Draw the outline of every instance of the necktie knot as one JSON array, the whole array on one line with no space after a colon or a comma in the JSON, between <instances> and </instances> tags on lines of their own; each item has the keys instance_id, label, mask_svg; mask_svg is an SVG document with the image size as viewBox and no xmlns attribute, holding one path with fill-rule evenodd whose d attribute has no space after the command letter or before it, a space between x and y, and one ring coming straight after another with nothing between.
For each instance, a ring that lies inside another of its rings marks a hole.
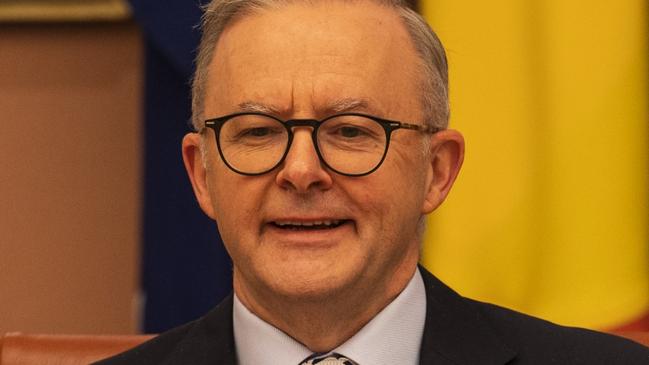
<instances>
[{"instance_id":1,"label":"necktie knot","mask_svg":"<svg viewBox=\"0 0 649 365\"><path fill-rule=\"evenodd\" d=\"M300 365L358 365L357 363L342 355L337 353L329 353L327 354L314 354L310 356L301 362Z\"/></svg>"}]
</instances>

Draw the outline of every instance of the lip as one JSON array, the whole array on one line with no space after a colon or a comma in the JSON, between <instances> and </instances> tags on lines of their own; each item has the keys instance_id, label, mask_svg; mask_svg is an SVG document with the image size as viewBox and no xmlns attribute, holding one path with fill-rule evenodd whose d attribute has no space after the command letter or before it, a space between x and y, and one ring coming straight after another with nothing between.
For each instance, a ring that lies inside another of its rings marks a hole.
<instances>
[{"instance_id":1,"label":"lip","mask_svg":"<svg viewBox=\"0 0 649 365\"><path fill-rule=\"evenodd\" d=\"M293 223L301 225L311 225L326 222L352 222L353 220L347 217L341 216L328 216L312 216L308 217L302 216L285 216L273 217L265 220L264 223L266 225L273 225L276 223Z\"/></svg>"},{"instance_id":2,"label":"lip","mask_svg":"<svg viewBox=\"0 0 649 365\"><path fill-rule=\"evenodd\" d=\"M345 235L353 232L355 222L353 220L337 217L315 217L311 218L297 217L284 217L270 220L265 223L262 231L271 241L294 247L320 248L334 246L343 239ZM303 225L310 225L319 222L333 222L338 221L340 225L329 228L308 228L300 229L282 228L275 223L277 222L288 222L297 223Z\"/></svg>"},{"instance_id":3,"label":"lip","mask_svg":"<svg viewBox=\"0 0 649 365\"><path fill-rule=\"evenodd\" d=\"M330 220L326 219L324 220L306 221L284 220L276 221L273 223L281 227L284 226L300 226L307 227L322 226L327 227L332 226L336 226L341 223L341 220Z\"/></svg>"}]
</instances>

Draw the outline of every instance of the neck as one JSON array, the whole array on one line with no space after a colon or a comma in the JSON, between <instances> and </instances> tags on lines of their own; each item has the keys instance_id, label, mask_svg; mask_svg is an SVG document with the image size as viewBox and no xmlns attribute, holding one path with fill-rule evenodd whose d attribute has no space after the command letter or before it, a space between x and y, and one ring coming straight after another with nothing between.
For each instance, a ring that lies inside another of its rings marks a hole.
<instances>
[{"instance_id":1,"label":"neck","mask_svg":"<svg viewBox=\"0 0 649 365\"><path fill-rule=\"evenodd\" d=\"M352 287L341 290L337 293L323 293L319 296L313 296L306 298L283 296L268 292L261 288L246 286L236 267L234 274L234 289L239 299L245 307L260 318L268 323L281 330L314 352L329 352L349 339L355 334L400 294L407 285L416 269L416 260L409 270L402 269L390 274L386 279L383 286Z\"/></svg>"}]
</instances>

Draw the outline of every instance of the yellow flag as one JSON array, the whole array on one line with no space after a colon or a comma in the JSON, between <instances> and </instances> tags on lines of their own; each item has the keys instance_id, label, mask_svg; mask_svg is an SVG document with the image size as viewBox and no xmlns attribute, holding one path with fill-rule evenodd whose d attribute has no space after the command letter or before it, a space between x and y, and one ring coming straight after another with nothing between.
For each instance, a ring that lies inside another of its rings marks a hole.
<instances>
[{"instance_id":1,"label":"yellow flag","mask_svg":"<svg viewBox=\"0 0 649 365\"><path fill-rule=\"evenodd\" d=\"M560 323L604 329L632 320L649 310L649 61L648 8L646 0L534 1L507 0L485 1L444 0L422 0L422 11L447 47L450 68L451 126L463 132L467 142L466 162L448 201L429 218L422 263L463 295L506 306Z\"/></svg>"}]
</instances>

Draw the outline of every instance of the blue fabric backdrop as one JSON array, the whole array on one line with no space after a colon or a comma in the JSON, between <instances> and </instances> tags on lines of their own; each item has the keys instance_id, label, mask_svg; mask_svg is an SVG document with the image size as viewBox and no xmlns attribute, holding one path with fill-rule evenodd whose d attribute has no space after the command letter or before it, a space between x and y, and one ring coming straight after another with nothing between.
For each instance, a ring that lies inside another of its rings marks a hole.
<instances>
[{"instance_id":1,"label":"blue fabric backdrop","mask_svg":"<svg viewBox=\"0 0 649 365\"><path fill-rule=\"evenodd\" d=\"M231 263L224 249L214 223L203 214L195 200L183 166L181 154L181 138L189 131L190 107L189 81L193 71L193 60L200 34L196 27L199 22L201 13L198 3L190 0L131 0L134 15L143 32L146 58L145 68L145 150L142 275L141 285L146 298L142 331L149 333L157 333L196 318L207 311L231 291Z\"/></svg>"}]
</instances>

